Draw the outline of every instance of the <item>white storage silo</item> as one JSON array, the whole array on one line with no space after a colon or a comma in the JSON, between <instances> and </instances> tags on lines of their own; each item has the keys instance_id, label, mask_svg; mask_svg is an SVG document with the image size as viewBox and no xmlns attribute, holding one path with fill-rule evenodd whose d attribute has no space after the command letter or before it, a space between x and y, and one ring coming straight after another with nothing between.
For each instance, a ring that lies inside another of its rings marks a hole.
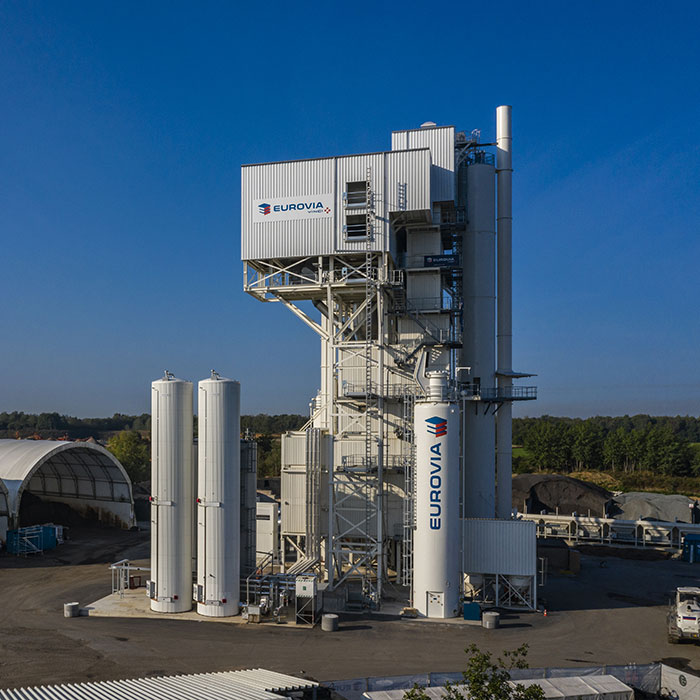
<instances>
[{"instance_id":1,"label":"white storage silo","mask_svg":"<svg viewBox=\"0 0 700 700\"><path fill-rule=\"evenodd\" d=\"M416 403L415 412L416 471L415 506L416 525L414 537L413 605L423 617L446 618L457 616L459 607L461 567L460 555L461 533L459 511L459 411L457 403L447 401L447 381L445 376L431 377L428 400Z\"/></svg>"},{"instance_id":2,"label":"white storage silo","mask_svg":"<svg viewBox=\"0 0 700 700\"><path fill-rule=\"evenodd\" d=\"M240 541L240 481L241 477L240 456L240 383L221 377L213 371L211 378L199 381L198 456L197 523L198 543L197 580L194 590L198 613L206 616L219 617L235 615L239 613Z\"/></svg>"},{"instance_id":3,"label":"white storage silo","mask_svg":"<svg viewBox=\"0 0 700 700\"><path fill-rule=\"evenodd\" d=\"M152 382L152 423L151 574L148 589L152 611L171 613L189 611L192 607L192 560L193 468L192 451L193 429L193 383L176 378L167 371L163 379Z\"/></svg>"}]
</instances>

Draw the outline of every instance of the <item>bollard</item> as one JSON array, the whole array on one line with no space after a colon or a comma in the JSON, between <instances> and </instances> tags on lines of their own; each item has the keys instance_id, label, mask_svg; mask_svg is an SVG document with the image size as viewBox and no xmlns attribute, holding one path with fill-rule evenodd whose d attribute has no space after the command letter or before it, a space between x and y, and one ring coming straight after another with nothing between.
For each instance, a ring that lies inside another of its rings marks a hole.
<instances>
[{"instance_id":1,"label":"bollard","mask_svg":"<svg viewBox=\"0 0 700 700\"><path fill-rule=\"evenodd\" d=\"M64 603L64 617L68 618L75 617L79 617L79 602L73 602L69 603Z\"/></svg>"},{"instance_id":2,"label":"bollard","mask_svg":"<svg viewBox=\"0 0 700 700\"><path fill-rule=\"evenodd\" d=\"M482 618L482 626L487 629L495 629L499 627L500 615L498 612L484 612Z\"/></svg>"},{"instance_id":3,"label":"bollard","mask_svg":"<svg viewBox=\"0 0 700 700\"><path fill-rule=\"evenodd\" d=\"M339 619L337 614L323 614L321 621L321 627L323 631L332 632L338 630Z\"/></svg>"}]
</instances>

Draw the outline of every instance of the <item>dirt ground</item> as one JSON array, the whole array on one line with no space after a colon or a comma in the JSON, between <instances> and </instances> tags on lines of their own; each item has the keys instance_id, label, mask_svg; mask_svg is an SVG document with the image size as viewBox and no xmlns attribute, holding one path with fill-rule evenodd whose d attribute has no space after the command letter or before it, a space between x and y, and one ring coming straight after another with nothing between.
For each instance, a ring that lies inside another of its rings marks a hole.
<instances>
[{"instance_id":1,"label":"dirt ground","mask_svg":"<svg viewBox=\"0 0 700 700\"><path fill-rule=\"evenodd\" d=\"M141 559L148 556L147 533L95 529L74 530L72 541L39 558L0 557L0 688L51 683L113 679L158 674L188 673L259 667L326 680L432 671L460 671L463 667L465 646L471 642L496 653L528 642L530 666L581 666L665 660L691 670L700 670L700 646L685 644L675 647L667 643L665 631L666 593L679 585L697 585L700 567L673 560L650 561L583 555L580 576L551 576L542 592L548 615L534 613L505 616L500 630L485 630L478 627L362 616L341 617L341 631L331 634L320 631L207 622L104 618L63 618L63 602L78 601L84 606L110 592L109 563L122 558Z\"/></svg>"}]
</instances>

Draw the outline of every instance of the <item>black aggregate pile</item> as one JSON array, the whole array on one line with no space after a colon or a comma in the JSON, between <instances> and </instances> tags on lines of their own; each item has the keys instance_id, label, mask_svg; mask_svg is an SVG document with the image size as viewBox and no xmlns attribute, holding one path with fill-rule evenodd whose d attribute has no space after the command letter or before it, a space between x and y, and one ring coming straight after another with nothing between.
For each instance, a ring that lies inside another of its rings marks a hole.
<instances>
[{"instance_id":1,"label":"black aggregate pile","mask_svg":"<svg viewBox=\"0 0 700 700\"><path fill-rule=\"evenodd\" d=\"M542 512L553 513L557 512L561 515L570 515L574 513L594 516L603 517L612 494L602 487L565 476L552 474L518 474L513 477L513 505L518 511L537 514Z\"/></svg>"}]
</instances>

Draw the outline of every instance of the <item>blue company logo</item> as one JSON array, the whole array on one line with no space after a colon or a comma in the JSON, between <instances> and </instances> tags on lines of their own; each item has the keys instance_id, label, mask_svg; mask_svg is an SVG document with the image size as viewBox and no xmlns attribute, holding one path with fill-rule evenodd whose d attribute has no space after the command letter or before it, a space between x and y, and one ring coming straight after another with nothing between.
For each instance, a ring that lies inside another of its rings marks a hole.
<instances>
[{"instance_id":1,"label":"blue company logo","mask_svg":"<svg viewBox=\"0 0 700 700\"><path fill-rule=\"evenodd\" d=\"M442 441L438 440L429 447L430 454L429 459L430 466L429 485L429 526L431 530L441 530L442 504ZM447 433L447 418L434 416L425 420L427 433L437 438L445 437Z\"/></svg>"},{"instance_id":2,"label":"blue company logo","mask_svg":"<svg viewBox=\"0 0 700 700\"><path fill-rule=\"evenodd\" d=\"M442 437L447 435L447 419L435 416L425 420L428 433L436 437Z\"/></svg>"},{"instance_id":3,"label":"blue company logo","mask_svg":"<svg viewBox=\"0 0 700 700\"><path fill-rule=\"evenodd\" d=\"M258 204L259 213L265 216L271 214L294 211L311 213L312 214L330 214L332 209L321 202L313 201L301 201L296 203L280 204L271 205L267 203Z\"/></svg>"}]
</instances>

